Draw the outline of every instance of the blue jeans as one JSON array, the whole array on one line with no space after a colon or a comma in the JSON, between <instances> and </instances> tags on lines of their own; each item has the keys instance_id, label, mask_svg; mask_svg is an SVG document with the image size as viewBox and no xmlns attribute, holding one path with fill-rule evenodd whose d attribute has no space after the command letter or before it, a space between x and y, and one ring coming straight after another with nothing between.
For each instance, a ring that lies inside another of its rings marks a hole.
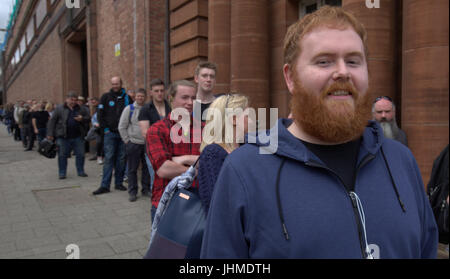
<instances>
[{"instance_id":1,"label":"blue jeans","mask_svg":"<svg viewBox=\"0 0 450 279\"><path fill-rule=\"evenodd\" d=\"M156 214L157 208L152 205L151 212L151 221L153 224L154 219Z\"/></svg>"},{"instance_id":2,"label":"blue jeans","mask_svg":"<svg viewBox=\"0 0 450 279\"><path fill-rule=\"evenodd\" d=\"M145 158L148 170L150 177L150 186L149 193L151 194L153 189L153 185L155 176L155 173L150 160L149 159L147 155L147 153L145 153Z\"/></svg>"},{"instance_id":3,"label":"blue jeans","mask_svg":"<svg viewBox=\"0 0 450 279\"><path fill-rule=\"evenodd\" d=\"M84 154L85 154L84 149L84 140L80 137L76 138L70 139L61 138L57 138L56 142L58 147L58 162L59 176L66 176L67 170L67 159L73 149L76 157L76 168L79 175L84 173L84 163L85 159Z\"/></svg>"},{"instance_id":4,"label":"blue jeans","mask_svg":"<svg viewBox=\"0 0 450 279\"><path fill-rule=\"evenodd\" d=\"M113 168L115 173L115 185L117 186L122 185L123 181L124 174L125 168L125 147L119 133L107 132L104 136L104 146L105 160L103 168L103 175L101 185L104 188L109 189L111 183Z\"/></svg>"},{"instance_id":5,"label":"blue jeans","mask_svg":"<svg viewBox=\"0 0 450 279\"><path fill-rule=\"evenodd\" d=\"M38 128L38 135L37 133L38 142L40 142L44 139L46 138L47 130L47 128Z\"/></svg>"}]
</instances>

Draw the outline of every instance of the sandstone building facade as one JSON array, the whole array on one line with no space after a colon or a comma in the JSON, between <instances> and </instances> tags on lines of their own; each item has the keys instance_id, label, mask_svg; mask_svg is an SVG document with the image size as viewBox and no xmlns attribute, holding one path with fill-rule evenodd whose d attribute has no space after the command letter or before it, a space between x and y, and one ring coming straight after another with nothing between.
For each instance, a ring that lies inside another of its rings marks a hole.
<instances>
[{"instance_id":1,"label":"sandstone building facade","mask_svg":"<svg viewBox=\"0 0 450 279\"><path fill-rule=\"evenodd\" d=\"M407 134L410 148L418 161L425 183L429 178L433 160L448 143L449 127L449 76L449 31L448 0L379 0L380 7L369 8L366 4L377 0L147 0L80 0L80 8L67 8L65 0L23 0L3 53L4 100L12 102L18 99L46 99L62 102L67 91L74 90L85 96L99 96L109 89L110 77L120 75L126 88L148 87L151 79L159 77L167 81L193 78L193 70L199 61L208 59L219 65L216 92L238 91L250 96L253 107L278 108L280 118L289 114L289 95L282 76L283 57L282 53L283 39L288 26L304 15L325 4L338 5L351 12L365 24L369 34L369 62L371 93L374 97L384 95L392 97L397 103L397 118L402 128Z\"/></svg>"}]
</instances>

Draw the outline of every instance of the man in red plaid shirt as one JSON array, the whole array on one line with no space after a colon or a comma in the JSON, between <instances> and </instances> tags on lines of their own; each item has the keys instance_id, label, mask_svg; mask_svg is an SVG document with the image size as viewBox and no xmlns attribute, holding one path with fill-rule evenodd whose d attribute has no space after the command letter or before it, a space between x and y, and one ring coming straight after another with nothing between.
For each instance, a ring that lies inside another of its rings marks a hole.
<instances>
[{"instance_id":1,"label":"man in red plaid shirt","mask_svg":"<svg viewBox=\"0 0 450 279\"><path fill-rule=\"evenodd\" d=\"M196 99L196 85L189 81L183 80L174 82L169 89L169 98L172 104L172 113L179 114L180 117L176 120L171 118L170 114L165 118L151 126L146 135L147 153L155 172L155 178L152 193L152 221L153 219L160 199L166 186L174 177L178 176L188 170L189 166L193 165L200 155L200 142L194 143L194 135L201 134L201 124L193 125L192 113L194 100ZM181 128L182 126L186 128L185 120L189 120L188 126L190 127L189 132Z\"/></svg>"}]
</instances>

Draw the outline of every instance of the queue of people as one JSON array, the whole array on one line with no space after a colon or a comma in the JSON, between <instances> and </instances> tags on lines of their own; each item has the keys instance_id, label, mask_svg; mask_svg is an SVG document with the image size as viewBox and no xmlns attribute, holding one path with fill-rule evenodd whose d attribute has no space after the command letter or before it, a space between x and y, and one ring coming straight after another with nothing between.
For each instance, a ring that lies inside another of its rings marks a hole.
<instances>
[{"instance_id":1,"label":"queue of people","mask_svg":"<svg viewBox=\"0 0 450 279\"><path fill-rule=\"evenodd\" d=\"M128 191L129 202L138 200L138 168L142 170L141 197L151 197L152 208L149 214L153 219L165 188L172 179L184 173L198 161L198 175L191 185L198 191L207 219L199 254L194 257L208 258L436 258L438 243L438 229L416 161L407 146L406 134L396 125L394 100L385 95L372 100L368 94L367 35L365 28L353 15L337 7L324 6L293 24L285 36L283 73L288 90L292 97L290 118L280 120L266 134L277 137L277 147L269 154L260 153L266 144L260 141L254 128L257 121L250 115L251 101L243 94L213 94L218 68L213 62L200 62L194 73L194 82L180 79L167 86L159 79L152 80L150 87L151 102L146 104L147 94L146 89L126 90L120 77L112 77L110 91L89 101L96 108L91 125L99 130L98 143L103 143L103 151L95 155L98 162L104 162L100 186L92 195L109 194L113 175L115 191ZM65 179L68 157L74 148L78 175L85 176L83 138L91 117L82 104L77 104L76 92L69 92L64 104L55 108L47 125L47 138L57 141L59 148L58 158L59 178ZM5 116L9 123L16 121L27 148L33 145L32 134L38 134L42 139L45 113L29 116L29 106L18 103L17 112L9 107ZM125 174L128 178L128 190L123 184ZM448 211L448 177L447 173L447 207ZM201 141L194 140L200 133ZM11 123L8 131L14 133ZM29 134L29 127L36 128Z\"/></svg>"}]
</instances>

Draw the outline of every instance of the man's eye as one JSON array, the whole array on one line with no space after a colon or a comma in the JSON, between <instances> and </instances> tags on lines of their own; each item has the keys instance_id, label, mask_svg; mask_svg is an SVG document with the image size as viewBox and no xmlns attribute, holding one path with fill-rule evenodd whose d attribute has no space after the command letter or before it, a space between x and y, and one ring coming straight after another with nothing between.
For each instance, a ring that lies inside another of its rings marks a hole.
<instances>
[{"instance_id":1,"label":"man's eye","mask_svg":"<svg viewBox=\"0 0 450 279\"><path fill-rule=\"evenodd\" d=\"M350 59L352 60L349 60L348 59L347 64L356 66L359 65L360 65L360 61L356 59Z\"/></svg>"},{"instance_id":2,"label":"man's eye","mask_svg":"<svg viewBox=\"0 0 450 279\"><path fill-rule=\"evenodd\" d=\"M320 66L324 66L329 64L332 63L328 60L319 60L315 63Z\"/></svg>"}]
</instances>

